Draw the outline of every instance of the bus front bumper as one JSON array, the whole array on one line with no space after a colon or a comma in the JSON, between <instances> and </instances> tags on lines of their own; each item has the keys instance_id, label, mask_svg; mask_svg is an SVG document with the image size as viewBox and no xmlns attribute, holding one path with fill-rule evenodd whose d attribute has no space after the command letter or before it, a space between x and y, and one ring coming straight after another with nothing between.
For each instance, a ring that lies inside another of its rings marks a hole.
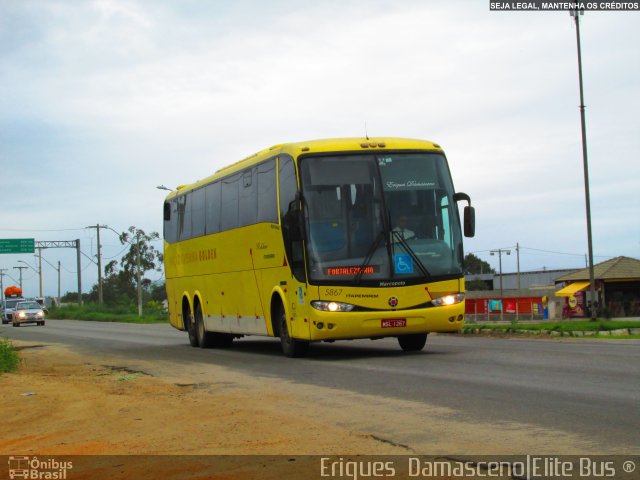
<instances>
[{"instance_id":1,"label":"bus front bumper","mask_svg":"<svg viewBox=\"0 0 640 480\"><path fill-rule=\"evenodd\" d=\"M408 334L438 332L460 332L464 322L464 302L456 305L406 310L353 312L328 312L310 309L310 341L316 341L344 339L393 337Z\"/></svg>"}]
</instances>

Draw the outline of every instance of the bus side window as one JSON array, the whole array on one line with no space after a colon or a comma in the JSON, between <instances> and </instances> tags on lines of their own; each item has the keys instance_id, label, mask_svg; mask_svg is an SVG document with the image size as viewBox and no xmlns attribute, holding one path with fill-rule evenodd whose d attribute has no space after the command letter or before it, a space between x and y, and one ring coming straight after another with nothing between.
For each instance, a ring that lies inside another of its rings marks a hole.
<instances>
[{"instance_id":1,"label":"bus side window","mask_svg":"<svg viewBox=\"0 0 640 480\"><path fill-rule=\"evenodd\" d=\"M241 185L239 189L239 215L238 226L240 227L255 224L257 216L257 185L255 179L256 167L255 167L243 172Z\"/></svg>"},{"instance_id":2,"label":"bus side window","mask_svg":"<svg viewBox=\"0 0 640 480\"><path fill-rule=\"evenodd\" d=\"M177 219L177 204L175 200L164 203L164 239L169 243L174 243L177 239L176 233Z\"/></svg>"},{"instance_id":3,"label":"bus side window","mask_svg":"<svg viewBox=\"0 0 640 480\"><path fill-rule=\"evenodd\" d=\"M257 166L258 196L258 205L257 222L265 222L278 223L277 206L276 183L276 161L275 158Z\"/></svg>"},{"instance_id":4,"label":"bus side window","mask_svg":"<svg viewBox=\"0 0 640 480\"><path fill-rule=\"evenodd\" d=\"M449 200L447 196L443 195L440 201L441 214L442 222L442 230L440 239L445 241L451 248L452 245L452 240L450 234L450 221L449 214L450 216L449 205Z\"/></svg>"},{"instance_id":5,"label":"bus side window","mask_svg":"<svg viewBox=\"0 0 640 480\"><path fill-rule=\"evenodd\" d=\"M221 231L233 229L238 227L238 192L240 183L242 176L238 174L223 179L221 183Z\"/></svg>"},{"instance_id":6,"label":"bus side window","mask_svg":"<svg viewBox=\"0 0 640 480\"><path fill-rule=\"evenodd\" d=\"M220 213L221 195L221 181L216 182L205 187L205 194L206 202L205 214L206 218L205 222L206 226L206 234L218 233L220 230L220 219L221 211Z\"/></svg>"},{"instance_id":7,"label":"bus side window","mask_svg":"<svg viewBox=\"0 0 640 480\"><path fill-rule=\"evenodd\" d=\"M197 237L205 235L205 188L200 188L191 193L191 237Z\"/></svg>"},{"instance_id":8,"label":"bus side window","mask_svg":"<svg viewBox=\"0 0 640 480\"><path fill-rule=\"evenodd\" d=\"M186 240L191 238L191 212L189 198L190 194L184 194L177 198L178 223L177 240Z\"/></svg>"}]
</instances>

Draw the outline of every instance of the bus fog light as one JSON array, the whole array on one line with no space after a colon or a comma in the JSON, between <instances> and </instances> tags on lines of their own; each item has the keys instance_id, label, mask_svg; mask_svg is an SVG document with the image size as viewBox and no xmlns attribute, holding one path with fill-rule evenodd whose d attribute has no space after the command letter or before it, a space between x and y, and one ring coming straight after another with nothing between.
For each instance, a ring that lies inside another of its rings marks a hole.
<instances>
[{"instance_id":1,"label":"bus fog light","mask_svg":"<svg viewBox=\"0 0 640 480\"><path fill-rule=\"evenodd\" d=\"M321 330L322 328L323 330L324 324L322 322L318 322L316 325L317 328Z\"/></svg>"}]
</instances>

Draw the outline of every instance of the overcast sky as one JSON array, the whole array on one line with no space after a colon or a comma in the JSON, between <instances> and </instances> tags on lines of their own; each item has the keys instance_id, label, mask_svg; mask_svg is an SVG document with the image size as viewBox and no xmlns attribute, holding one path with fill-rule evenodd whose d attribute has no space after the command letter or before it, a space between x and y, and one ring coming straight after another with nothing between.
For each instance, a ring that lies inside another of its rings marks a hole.
<instances>
[{"instance_id":1,"label":"overcast sky","mask_svg":"<svg viewBox=\"0 0 640 480\"><path fill-rule=\"evenodd\" d=\"M489 12L489 2L412 0L250 1L0 0L0 142L1 190L0 238L34 238L38 240L82 240L83 291L95 284L98 270L88 258L96 255L96 230L83 227L100 223L121 232L131 225L161 233L163 192L154 187L190 183L272 144L317 138L363 136L366 122L369 135L423 138L441 143L448 157L456 189L470 194L477 213L476 238L466 240L465 248L497 267L499 261L487 251L521 245L521 270L584 267L587 244L575 27L568 12ZM584 78L595 262L622 255L640 258L640 51L639 12L587 12L581 19ZM62 293L76 289L75 252L50 249L42 254L52 264L62 261ZM4 287L17 281L19 260L37 266L33 255L0 255L0 268L8 269ZM113 231L101 232L105 263L124 250ZM56 271L43 261L45 295L56 295ZM25 295L38 295L37 275L33 269L24 271ZM504 272L516 271L515 252L502 260ZM161 272L147 276L161 280Z\"/></svg>"}]
</instances>

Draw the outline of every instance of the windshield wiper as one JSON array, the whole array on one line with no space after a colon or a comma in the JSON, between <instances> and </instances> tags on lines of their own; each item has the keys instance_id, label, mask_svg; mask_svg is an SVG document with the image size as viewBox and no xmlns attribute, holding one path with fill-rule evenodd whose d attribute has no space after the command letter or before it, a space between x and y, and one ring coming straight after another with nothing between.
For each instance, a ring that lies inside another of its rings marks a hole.
<instances>
[{"instance_id":1,"label":"windshield wiper","mask_svg":"<svg viewBox=\"0 0 640 480\"><path fill-rule=\"evenodd\" d=\"M378 235L372 243L369 248L363 262L359 268L353 280L357 284L359 284L365 269L368 265L371 260L381 241L385 237L385 233L384 228Z\"/></svg>"},{"instance_id":2,"label":"windshield wiper","mask_svg":"<svg viewBox=\"0 0 640 480\"><path fill-rule=\"evenodd\" d=\"M398 241L412 258L418 267L421 271L424 277L431 277L431 275L420 259L418 257L414 250L412 249L402 235L397 231L392 230L391 233L393 238L397 239Z\"/></svg>"}]
</instances>

